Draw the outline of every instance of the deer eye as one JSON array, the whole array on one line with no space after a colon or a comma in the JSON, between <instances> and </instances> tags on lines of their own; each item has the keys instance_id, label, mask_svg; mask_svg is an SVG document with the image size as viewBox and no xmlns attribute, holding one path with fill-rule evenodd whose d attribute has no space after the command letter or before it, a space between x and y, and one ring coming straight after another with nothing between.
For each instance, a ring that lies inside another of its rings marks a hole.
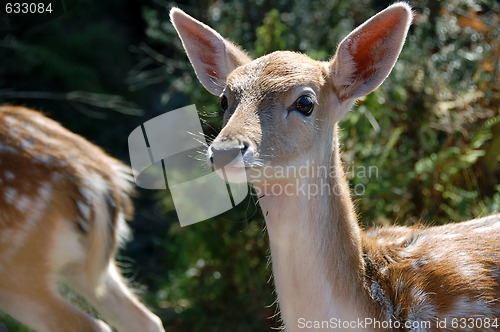
<instances>
[{"instance_id":1,"label":"deer eye","mask_svg":"<svg viewBox=\"0 0 500 332\"><path fill-rule=\"evenodd\" d=\"M226 96L224 95L223 94L220 98L219 102L220 102L221 109L224 111L226 111L228 107L228 100Z\"/></svg>"},{"instance_id":2,"label":"deer eye","mask_svg":"<svg viewBox=\"0 0 500 332\"><path fill-rule=\"evenodd\" d=\"M306 95L302 95L295 101L293 106L291 107L292 111L294 109L300 112L306 116L310 116L312 112L314 107L314 102L310 96Z\"/></svg>"}]
</instances>

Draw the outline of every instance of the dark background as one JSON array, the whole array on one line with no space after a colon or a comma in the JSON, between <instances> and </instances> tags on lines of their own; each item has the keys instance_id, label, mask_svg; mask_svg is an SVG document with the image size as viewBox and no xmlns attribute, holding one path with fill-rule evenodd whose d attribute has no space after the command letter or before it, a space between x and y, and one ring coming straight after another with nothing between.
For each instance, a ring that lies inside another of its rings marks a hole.
<instances>
[{"instance_id":1,"label":"dark background","mask_svg":"<svg viewBox=\"0 0 500 332\"><path fill-rule=\"evenodd\" d=\"M4 13L6 1L0 1L0 103L30 106L42 111L68 128L101 146L112 155L129 163L127 141L129 133L140 124L164 112L194 103L202 115L206 134L212 138L220 127L221 118L215 97L207 94L197 80L168 17L168 10L175 5L214 28L224 36L239 43L256 57L281 48L304 52L317 59L329 60L339 41L355 27L393 1L378 0L296 1L286 0L175 2L163 1L82 0L52 2L57 9L66 8L59 17L35 15L16 18ZM499 106L500 6L496 0L446 0L442 1L408 1L415 9L415 19L399 61L387 81L375 92L360 101L341 123L345 166L374 166L379 172L368 177L355 171L350 178L362 224L366 226L392 224L410 225L418 221L434 224L463 220L500 211L500 119ZM161 317L168 331L264 331L280 325L273 316L276 311L268 257L269 253L263 218L253 196L234 209L216 218L185 228L180 228L169 192L138 190L136 219L131 223L135 237L120 253L120 265L149 307ZM4 314L0 318L10 331L26 331L23 327Z\"/></svg>"}]
</instances>

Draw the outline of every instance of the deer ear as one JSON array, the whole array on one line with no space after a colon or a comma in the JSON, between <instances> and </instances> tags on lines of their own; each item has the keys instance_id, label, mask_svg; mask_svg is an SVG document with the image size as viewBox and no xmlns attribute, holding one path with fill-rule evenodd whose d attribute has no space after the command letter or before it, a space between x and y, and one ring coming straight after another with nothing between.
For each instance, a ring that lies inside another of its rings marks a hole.
<instances>
[{"instance_id":1,"label":"deer ear","mask_svg":"<svg viewBox=\"0 0 500 332\"><path fill-rule=\"evenodd\" d=\"M215 95L220 95L225 87L228 75L236 68L251 61L251 58L238 46L226 40L218 33L208 26L196 20L181 10L175 7L170 10L170 18L182 42L184 48L200 82L211 93Z\"/></svg>"},{"instance_id":2,"label":"deer ear","mask_svg":"<svg viewBox=\"0 0 500 332\"><path fill-rule=\"evenodd\" d=\"M334 86L341 102L361 97L373 91L384 81L391 71L400 53L412 19L411 8L405 3L396 3L371 18L348 35L340 44L334 57L329 63Z\"/></svg>"}]
</instances>

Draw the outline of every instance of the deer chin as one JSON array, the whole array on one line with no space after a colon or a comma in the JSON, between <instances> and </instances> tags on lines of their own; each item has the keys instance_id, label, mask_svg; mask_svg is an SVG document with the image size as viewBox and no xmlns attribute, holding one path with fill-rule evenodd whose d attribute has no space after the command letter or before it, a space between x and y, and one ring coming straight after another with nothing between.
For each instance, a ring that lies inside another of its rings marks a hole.
<instances>
[{"instance_id":1,"label":"deer chin","mask_svg":"<svg viewBox=\"0 0 500 332\"><path fill-rule=\"evenodd\" d=\"M243 166L225 166L227 167L219 168L215 169L215 173L222 179L229 183L244 183L248 182L248 171L250 170Z\"/></svg>"}]
</instances>

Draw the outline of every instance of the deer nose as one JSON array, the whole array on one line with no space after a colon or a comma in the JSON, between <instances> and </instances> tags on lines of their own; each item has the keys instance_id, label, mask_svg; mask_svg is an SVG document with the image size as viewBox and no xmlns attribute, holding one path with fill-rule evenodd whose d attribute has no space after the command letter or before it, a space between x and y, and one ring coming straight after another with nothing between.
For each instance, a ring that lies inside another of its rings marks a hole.
<instances>
[{"instance_id":1,"label":"deer nose","mask_svg":"<svg viewBox=\"0 0 500 332\"><path fill-rule=\"evenodd\" d=\"M213 142L208 149L207 154L210 164L216 168L221 168L229 164L234 161L239 156L243 157L248 150L249 144L245 142L231 141L220 141L218 142ZM243 162L241 160L241 165Z\"/></svg>"}]
</instances>

